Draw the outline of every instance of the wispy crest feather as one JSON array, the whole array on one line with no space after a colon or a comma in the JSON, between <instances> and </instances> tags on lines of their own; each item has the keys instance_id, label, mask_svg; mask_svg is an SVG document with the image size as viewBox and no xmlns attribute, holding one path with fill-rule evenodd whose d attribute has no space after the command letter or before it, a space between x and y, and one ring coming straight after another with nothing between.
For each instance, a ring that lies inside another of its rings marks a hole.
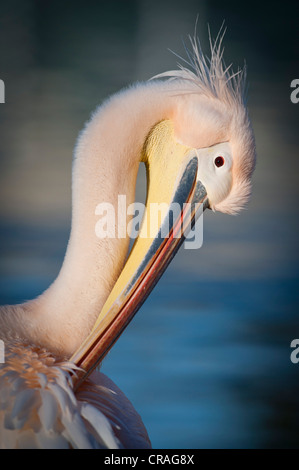
<instances>
[{"instance_id":1,"label":"wispy crest feather","mask_svg":"<svg viewBox=\"0 0 299 470\"><path fill-rule=\"evenodd\" d=\"M224 49L222 46L223 40L226 30L223 23L214 41L212 38L210 28L208 28L209 35L210 57L204 54L200 41L196 33L196 26L194 36L189 35L188 37L190 44L188 47L183 40L184 47L187 55L187 60L171 50L185 65L178 63L178 70L171 70L154 76L153 79L170 77L170 80L181 79L186 80L198 87L199 92L211 98L216 98L229 105L236 104L244 105L246 100L245 81L246 83L246 66L235 73L232 69L232 64L226 66L223 57Z\"/></svg>"}]
</instances>

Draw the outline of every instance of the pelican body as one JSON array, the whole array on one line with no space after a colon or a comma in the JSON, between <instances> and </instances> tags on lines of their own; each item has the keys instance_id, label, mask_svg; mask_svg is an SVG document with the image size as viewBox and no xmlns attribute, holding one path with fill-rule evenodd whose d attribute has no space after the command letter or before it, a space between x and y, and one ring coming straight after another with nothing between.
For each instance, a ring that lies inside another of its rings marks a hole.
<instances>
[{"instance_id":1,"label":"pelican body","mask_svg":"<svg viewBox=\"0 0 299 470\"><path fill-rule=\"evenodd\" d=\"M72 228L64 261L57 280L38 298L19 305L2 307L0 311L0 339L5 343L5 362L0 367L0 446L6 448L148 448L150 442L142 420L129 401L115 385L97 369L107 353L141 306L183 242L186 232L194 225L199 213L199 207L235 214L247 203L251 188L251 178L255 163L255 148L253 134L244 99L244 71L234 74L223 63L221 46L222 36L218 35L215 43L211 43L211 58L206 59L196 38L190 38L191 50L187 49L188 61L178 70L164 73L145 83L139 83L121 91L104 102L93 114L80 134L74 152L72 196ZM126 195L126 208L134 202L136 180L140 161L147 165L147 208L152 202L167 204L160 225L152 237L145 236L145 229L152 223L146 211L139 235L128 257L129 236L98 238L95 229L97 219L96 208L100 202L110 203L117 209L118 195ZM166 237L161 235L169 209L174 201L181 206L180 213L173 217ZM190 203L191 210L185 210L185 203Z\"/></svg>"}]
</instances>

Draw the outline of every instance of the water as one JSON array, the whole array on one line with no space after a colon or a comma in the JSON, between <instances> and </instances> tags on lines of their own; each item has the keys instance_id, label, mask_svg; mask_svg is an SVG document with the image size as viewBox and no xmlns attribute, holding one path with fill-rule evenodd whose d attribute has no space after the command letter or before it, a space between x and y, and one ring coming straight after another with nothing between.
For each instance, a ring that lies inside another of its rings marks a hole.
<instances>
[{"instance_id":1,"label":"water","mask_svg":"<svg viewBox=\"0 0 299 470\"><path fill-rule=\"evenodd\" d=\"M1 11L2 23L0 44L12 44L0 53L1 77L6 83L6 102L0 109L0 303L14 303L35 297L45 289L56 276L63 258L70 225L72 149L78 132L89 114L102 99L129 83L175 67L176 59L167 52L167 48L183 53L180 36L193 31L195 19L198 12L201 37L206 38L205 23L209 22L214 32L218 30L224 16L227 22L226 56L241 66L245 56L249 70L249 107L257 141L258 163L254 178L253 197L249 208L238 217L207 213L204 217L204 245L199 251L181 250L165 275L104 362L103 369L127 395L141 415L155 448L298 447L299 364L293 364L290 359L292 339L299 338L298 305L298 108L290 100L290 82L295 76L297 60L291 13L286 10L284 21L271 9L271 19L253 3L245 14L237 2L235 9L219 2L162 2L158 15L153 2L115 2L114 7L96 2L89 10L76 3L60 5L55 0L45 4L33 1L13 3L17 10L7 4ZM141 176L138 190L141 195L144 181Z\"/></svg>"},{"instance_id":2,"label":"water","mask_svg":"<svg viewBox=\"0 0 299 470\"><path fill-rule=\"evenodd\" d=\"M121 382L143 417L155 447L187 448L268 447L298 445L298 405L296 393L298 389L298 371L290 359L289 339L298 320L292 306L283 307L291 295L297 297L298 285L276 281L197 282L191 279L185 279L169 274L143 308L139 316L111 353L104 367L112 377Z\"/></svg>"}]
</instances>

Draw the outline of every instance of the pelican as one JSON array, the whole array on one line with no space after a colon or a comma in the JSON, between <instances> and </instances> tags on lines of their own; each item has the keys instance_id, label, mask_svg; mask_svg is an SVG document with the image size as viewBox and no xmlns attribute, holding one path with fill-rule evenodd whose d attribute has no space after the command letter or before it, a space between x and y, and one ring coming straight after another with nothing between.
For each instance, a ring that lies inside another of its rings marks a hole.
<instances>
[{"instance_id":1,"label":"pelican","mask_svg":"<svg viewBox=\"0 0 299 470\"><path fill-rule=\"evenodd\" d=\"M165 72L144 83L135 84L111 97L98 107L79 135L74 154L72 177L72 221L70 237L61 270L52 285L37 298L19 305L2 307L0 311L0 337L5 347L5 360L0 369L0 445L5 448L149 448L151 444L142 420L130 402L111 380L97 369L106 355L152 289L184 240L183 225L194 226L199 206L235 215L247 203L251 192L251 179L255 164L255 143L244 97L245 69L234 74L223 62L222 31L214 41L210 40L211 53L209 59L204 55L197 37L190 37L190 46L186 47L187 57L177 70ZM129 236L99 238L94 231L97 220L96 208L100 202L111 203L117 209L118 195L126 195L126 208L134 201L136 180L140 161L146 164L148 185L146 204L165 202L169 208L174 200L182 207L178 216L173 216L167 236L160 236L167 212L163 216L161 223L153 237L140 236L146 224L142 225L139 235L128 257ZM187 201L192 205L189 211L184 210Z\"/></svg>"}]
</instances>

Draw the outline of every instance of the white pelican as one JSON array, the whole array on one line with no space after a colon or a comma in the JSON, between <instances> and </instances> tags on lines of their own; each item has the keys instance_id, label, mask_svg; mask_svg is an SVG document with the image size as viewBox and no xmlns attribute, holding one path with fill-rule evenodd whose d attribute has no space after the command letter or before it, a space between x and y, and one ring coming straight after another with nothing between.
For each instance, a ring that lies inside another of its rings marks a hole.
<instances>
[{"instance_id":1,"label":"white pelican","mask_svg":"<svg viewBox=\"0 0 299 470\"><path fill-rule=\"evenodd\" d=\"M130 403L111 381L95 369L133 316L175 253L182 240L175 237L184 222L195 218L197 208L190 215L183 212L173 220L169 237L161 238L158 232L153 239L139 236L126 262L129 238L98 238L95 233L96 216L95 209L100 202L108 202L116 206L118 194L126 195L127 206L133 202L138 168L141 161L146 163L148 178L147 202L196 201L215 210L233 214L242 208L250 196L251 178L255 163L255 147L253 134L244 100L244 71L234 74L223 64L221 44L223 36L219 35L212 46L209 60L203 55L198 39L190 38L191 45L185 65L174 71L164 73L148 82L135 85L114 95L97 109L79 136L74 155L73 176L73 206L71 234L62 268L55 282L37 299L19 305L2 307L0 313L0 336L5 345L5 361L0 370L0 445L5 448L118 448L149 447L150 443L141 419Z\"/></svg>"}]
</instances>

